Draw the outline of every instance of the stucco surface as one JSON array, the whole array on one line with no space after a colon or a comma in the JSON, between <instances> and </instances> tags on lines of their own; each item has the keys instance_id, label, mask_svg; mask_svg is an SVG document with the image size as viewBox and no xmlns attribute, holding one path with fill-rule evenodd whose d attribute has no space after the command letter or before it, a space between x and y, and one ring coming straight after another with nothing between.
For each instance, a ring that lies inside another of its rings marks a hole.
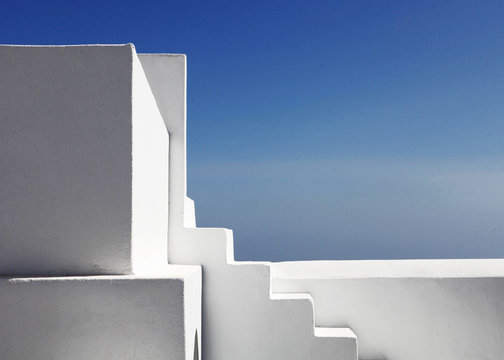
<instances>
[{"instance_id":1,"label":"stucco surface","mask_svg":"<svg viewBox=\"0 0 504 360\"><path fill-rule=\"evenodd\" d=\"M193 360L195 332L199 327L200 301L201 273L199 267L173 267L167 272L150 277L116 276L29 278L1 278L0 286L0 358L12 360L42 359L46 360L133 360L142 359L163 360L170 359ZM185 313L191 313L194 318L192 323L185 320Z\"/></svg>"},{"instance_id":2,"label":"stucco surface","mask_svg":"<svg viewBox=\"0 0 504 360\"><path fill-rule=\"evenodd\" d=\"M363 278L457 278L486 277L504 277L504 259L442 259L438 260L372 260L328 261L297 261L272 263L272 278L307 279L329 279L346 278L350 279Z\"/></svg>"},{"instance_id":3,"label":"stucco surface","mask_svg":"<svg viewBox=\"0 0 504 360\"><path fill-rule=\"evenodd\" d=\"M131 191L132 203L131 217L132 229L131 237L132 241L131 260L134 273L150 273L164 268L168 262L167 255L168 248L169 190L169 135L167 131L141 64L135 52L133 56L132 131L132 187Z\"/></svg>"},{"instance_id":4,"label":"stucco surface","mask_svg":"<svg viewBox=\"0 0 504 360\"><path fill-rule=\"evenodd\" d=\"M146 77L152 90L158 108L161 114L170 137L169 165L170 169L169 189L170 207L169 222L174 225L170 227L170 238L175 239L176 227L184 224L184 220L188 218L194 219L194 212L187 214L191 210L186 208L187 178L186 149L186 92L187 88L186 77L186 69L187 63L185 54L139 54L138 56L145 72ZM169 242L169 246L174 245L175 241Z\"/></svg>"},{"instance_id":5,"label":"stucco surface","mask_svg":"<svg viewBox=\"0 0 504 360\"><path fill-rule=\"evenodd\" d=\"M344 261L276 263L272 265L272 291L287 293L310 293L314 299L315 323L319 326L349 326L357 335L359 342L359 359L414 360L428 359L443 360L470 359L486 359L499 360L504 358L504 281L503 260L402 260L398 261Z\"/></svg>"},{"instance_id":6,"label":"stucco surface","mask_svg":"<svg viewBox=\"0 0 504 360\"><path fill-rule=\"evenodd\" d=\"M194 205L186 196L186 164L185 131L186 83L185 56L164 54L140 54L139 56L170 135L170 212L168 253L170 262L177 264L201 264L203 268L203 325L202 334L203 358L207 360L246 359L329 359L353 360L357 358L356 339L351 330L335 331L331 329L314 329L311 296L283 295L270 296L270 276L269 263L251 263L234 262L232 233L229 229L211 228L195 228Z\"/></svg>"},{"instance_id":7,"label":"stucco surface","mask_svg":"<svg viewBox=\"0 0 504 360\"><path fill-rule=\"evenodd\" d=\"M357 339L340 329L322 329L318 331L314 328L313 303L310 294L270 294L270 264L253 262L235 262L232 258L232 232L226 229L212 228L183 229L183 237L186 248L170 255L176 257L178 263L200 263L203 267L203 356L207 359L328 359L357 360ZM237 324L254 324L246 328Z\"/></svg>"},{"instance_id":8,"label":"stucco surface","mask_svg":"<svg viewBox=\"0 0 504 360\"><path fill-rule=\"evenodd\" d=\"M171 266L167 262L168 210L169 136L141 64L132 44L121 45L47 46L0 46L0 276L0 328L0 359L18 360L99 359L178 359L191 360L199 357L201 326L201 266Z\"/></svg>"},{"instance_id":9,"label":"stucco surface","mask_svg":"<svg viewBox=\"0 0 504 360\"><path fill-rule=\"evenodd\" d=\"M132 252L150 248L152 253L165 255L168 211L167 178L168 137L161 118L132 45L98 46L0 46L0 232L0 275L72 274L111 274L132 273ZM159 263L163 261L158 254L150 260Z\"/></svg>"}]
</instances>

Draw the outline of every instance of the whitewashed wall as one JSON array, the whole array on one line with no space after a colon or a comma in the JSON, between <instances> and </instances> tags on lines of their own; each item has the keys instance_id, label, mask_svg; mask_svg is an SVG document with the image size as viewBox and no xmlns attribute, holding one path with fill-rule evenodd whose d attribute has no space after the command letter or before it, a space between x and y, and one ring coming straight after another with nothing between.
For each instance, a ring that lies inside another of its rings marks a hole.
<instances>
[{"instance_id":1,"label":"whitewashed wall","mask_svg":"<svg viewBox=\"0 0 504 360\"><path fill-rule=\"evenodd\" d=\"M168 136L132 44L111 46L0 46L0 275L73 274L120 274L133 272L133 252L152 255L149 264L166 264L166 242L168 210L167 180L168 176ZM139 259L136 264L141 267L148 265Z\"/></svg>"},{"instance_id":2,"label":"whitewashed wall","mask_svg":"<svg viewBox=\"0 0 504 360\"><path fill-rule=\"evenodd\" d=\"M504 260L403 260L399 261L332 261L275 263L272 267L272 291L286 293L310 293L314 299L315 323L321 326L350 326L359 338L359 359L418 360L445 360L478 359L499 360L504 358Z\"/></svg>"},{"instance_id":3,"label":"whitewashed wall","mask_svg":"<svg viewBox=\"0 0 504 360\"><path fill-rule=\"evenodd\" d=\"M191 360L199 357L201 326L201 266L167 265L169 137L133 45L96 46L0 46L0 359L19 360L105 359L109 360L164 359Z\"/></svg>"}]
</instances>

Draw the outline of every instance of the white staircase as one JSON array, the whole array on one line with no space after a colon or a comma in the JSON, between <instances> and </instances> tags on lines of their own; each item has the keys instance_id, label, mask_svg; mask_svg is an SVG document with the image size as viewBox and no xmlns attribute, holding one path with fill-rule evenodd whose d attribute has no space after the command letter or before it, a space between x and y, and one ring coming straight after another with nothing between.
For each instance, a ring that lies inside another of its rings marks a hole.
<instances>
[{"instance_id":1,"label":"white staircase","mask_svg":"<svg viewBox=\"0 0 504 360\"><path fill-rule=\"evenodd\" d=\"M239 262L233 261L232 244L232 232L226 229L212 228L184 228L179 235L183 240L184 248L177 246L179 251L170 253L171 260L181 264L203 264L203 342L205 359L326 359L357 360L357 339L351 330L346 328L320 328L314 326L313 303L310 294L281 294L271 293L270 263Z\"/></svg>"},{"instance_id":2,"label":"white staircase","mask_svg":"<svg viewBox=\"0 0 504 360\"><path fill-rule=\"evenodd\" d=\"M406 261L402 262L384 261L377 268L365 262L340 262L331 265L324 262L313 264L292 263L292 268L301 273L301 278L272 279L272 271L278 264L234 261L232 233L227 229L196 228L194 204L186 195L186 61L183 55L152 54L139 56L151 89L170 136L170 196L168 258L172 264L203 265L203 355L205 360L252 359L357 359L357 337L347 326L351 326L359 336L361 356L365 359L411 360L430 359L434 360L483 359L502 360L504 352L504 307L503 272L502 260L461 261L453 260L447 265L442 261ZM317 304L314 310L312 296ZM344 279L347 272L352 275Z\"/></svg>"},{"instance_id":3,"label":"white staircase","mask_svg":"<svg viewBox=\"0 0 504 360\"><path fill-rule=\"evenodd\" d=\"M357 359L357 339L350 329L319 329L314 327L313 312L313 303L309 295L271 294L270 264L255 262L236 262L234 258L232 230L218 228L196 228L194 204L186 195L186 60L184 55L154 54L143 54L139 57L170 136L170 212L168 253L170 264L198 264L203 266L203 298L202 331L203 355L205 360L248 359Z\"/></svg>"},{"instance_id":4,"label":"white staircase","mask_svg":"<svg viewBox=\"0 0 504 360\"><path fill-rule=\"evenodd\" d=\"M186 83L185 56L163 54L137 55L132 45L46 47L0 46L0 276L0 360L115 360L200 359L211 360L284 359L357 360L357 342L355 334L348 328L315 327L313 301L310 294L277 294L271 292L270 263L234 261L232 232L225 229L195 228L194 203L186 197L185 99Z\"/></svg>"}]
</instances>

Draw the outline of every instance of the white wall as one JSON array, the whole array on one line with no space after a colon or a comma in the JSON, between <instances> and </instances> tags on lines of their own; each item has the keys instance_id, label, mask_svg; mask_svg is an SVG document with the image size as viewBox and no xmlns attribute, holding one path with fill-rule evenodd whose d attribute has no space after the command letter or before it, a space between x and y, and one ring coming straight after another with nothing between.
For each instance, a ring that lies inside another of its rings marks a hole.
<instances>
[{"instance_id":1,"label":"white wall","mask_svg":"<svg viewBox=\"0 0 504 360\"><path fill-rule=\"evenodd\" d=\"M315 307L315 323L320 326L350 326L359 339L359 359L418 360L502 359L504 352L504 260L406 260L402 261L346 261L273 263L272 268L272 291L285 293L309 293L313 296Z\"/></svg>"},{"instance_id":2,"label":"white wall","mask_svg":"<svg viewBox=\"0 0 504 360\"><path fill-rule=\"evenodd\" d=\"M162 270L167 264L169 204L169 136L141 64L135 52L133 56L133 93L132 126L133 132L132 141L132 254L133 270L135 274Z\"/></svg>"},{"instance_id":3,"label":"white wall","mask_svg":"<svg viewBox=\"0 0 504 360\"><path fill-rule=\"evenodd\" d=\"M25 278L4 278L0 280L0 358L8 360L48 359L55 360L129 360L138 359L161 360L194 360L195 330L199 330L201 309L201 272L199 267L172 267L159 277L117 276Z\"/></svg>"},{"instance_id":4,"label":"white wall","mask_svg":"<svg viewBox=\"0 0 504 360\"><path fill-rule=\"evenodd\" d=\"M149 254L165 254L167 225L167 161L168 137L141 68L137 63L134 48L130 45L100 46L0 46L0 184L0 274L109 274L132 273L132 252L146 253L143 244L153 247ZM156 263L162 262L161 255L157 255L154 259Z\"/></svg>"},{"instance_id":5,"label":"white wall","mask_svg":"<svg viewBox=\"0 0 504 360\"><path fill-rule=\"evenodd\" d=\"M168 265L167 254L169 192L169 136L144 72L133 45L96 46L0 46L0 202L0 294L0 359L148 359L195 359L201 346L201 267ZM43 274L72 276L42 278ZM128 275L96 276L102 274L132 274Z\"/></svg>"},{"instance_id":6,"label":"white wall","mask_svg":"<svg viewBox=\"0 0 504 360\"><path fill-rule=\"evenodd\" d=\"M176 228L182 227L186 216L187 173L186 158L186 56L182 54L138 54L150 86L170 137L170 149L169 153L170 173L169 195L170 199L170 240L169 246L174 245ZM188 216L194 216L194 212Z\"/></svg>"}]
</instances>

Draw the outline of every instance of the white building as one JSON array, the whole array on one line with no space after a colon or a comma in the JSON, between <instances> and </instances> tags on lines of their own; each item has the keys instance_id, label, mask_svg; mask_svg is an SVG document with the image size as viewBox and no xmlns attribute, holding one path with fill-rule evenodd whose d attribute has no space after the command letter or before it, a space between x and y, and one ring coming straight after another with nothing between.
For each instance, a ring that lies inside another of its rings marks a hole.
<instances>
[{"instance_id":1,"label":"white building","mask_svg":"<svg viewBox=\"0 0 504 360\"><path fill-rule=\"evenodd\" d=\"M196 228L194 204L186 195L186 64L185 55L157 54L137 55L132 44L96 46L0 46L0 304L0 360L152 360L180 359L237 360L260 359L419 360L504 359L504 260L333 261L276 263L234 262L232 231L223 228Z\"/></svg>"}]
</instances>

